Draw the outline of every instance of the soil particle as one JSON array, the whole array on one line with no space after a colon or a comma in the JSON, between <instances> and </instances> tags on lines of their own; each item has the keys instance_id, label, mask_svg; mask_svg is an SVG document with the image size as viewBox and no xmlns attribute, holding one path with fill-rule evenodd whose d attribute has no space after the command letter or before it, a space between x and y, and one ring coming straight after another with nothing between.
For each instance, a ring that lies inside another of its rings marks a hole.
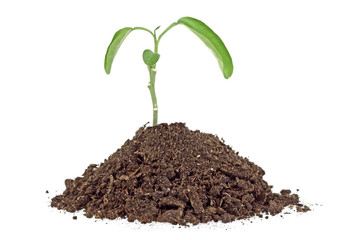
<instances>
[{"instance_id":1,"label":"soil particle","mask_svg":"<svg viewBox=\"0 0 348 240\"><path fill-rule=\"evenodd\" d=\"M75 216L71 217L75 220L77 220L77 216Z\"/></svg>"},{"instance_id":2,"label":"soil particle","mask_svg":"<svg viewBox=\"0 0 348 240\"><path fill-rule=\"evenodd\" d=\"M66 190L52 199L51 206L71 212L83 209L86 217L115 219L119 217L126 218L131 222L137 220L144 224L155 221L182 225L204 223L211 221L221 221L225 223L240 219L246 219L253 216L259 216L263 213L274 215L279 213L287 206L296 205L297 211L304 212L308 211L309 207L299 204L299 198L297 194L291 194L291 190L282 190L280 194L272 192L272 188L263 178L265 171L254 163L243 157L233 150L215 135L189 130L182 122L172 124L160 124L154 127L141 127L136 133L132 140L127 140L125 144L100 165L90 164L80 177L65 180Z\"/></svg>"},{"instance_id":3,"label":"soil particle","mask_svg":"<svg viewBox=\"0 0 348 240\"><path fill-rule=\"evenodd\" d=\"M162 222L168 222L174 224L183 224L184 222L183 217L182 219L183 213L183 209L179 209L177 210L167 210L158 216L157 221Z\"/></svg>"},{"instance_id":4,"label":"soil particle","mask_svg":"<svg viewBox=\"0 0 348 240\"><path fill-rule=\"evenodd\" d=\"M307 212L311 210L308 206L301 204L296 204L296 211L299 212Z\"/></svg>"}]
</instances>

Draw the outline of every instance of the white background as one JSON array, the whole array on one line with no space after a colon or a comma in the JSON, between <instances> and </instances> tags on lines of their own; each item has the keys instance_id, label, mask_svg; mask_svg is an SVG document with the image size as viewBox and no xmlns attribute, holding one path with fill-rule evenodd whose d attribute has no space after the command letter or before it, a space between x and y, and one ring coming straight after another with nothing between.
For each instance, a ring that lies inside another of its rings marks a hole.
<instances>
[{"instance_id":1,"label":"white background","mask_svg":"<svg viewBox=\"0 0 348 240\"><path fill-rule=\"evenodd\" d=\"M347 121L348 41L347 28L348 16L345 1L230 1L156 1L152 0L142 1L0 1L0 148L1 170L0 177L1 239L120 239L165 238L174 239L187 237L203 239L215 237L241 239L263 238L274 239L326 238L347 239L346 226L347 202ZM141 26L153 29L159 25L164 28L182 16L191 16L202 20L220 36L231 53L235 68L233 76L228 80L224 79L214 57L199 39L183 26L177 26L164 36L159 47L161 58L157 65L157 93L159 108L159 122L186 122L189 128L217 134L236 150L266 170L265 179L278 191L283 188L300 189L300 197L305 203L314 204L314 211L304 214L296 214L274 217L268 220L256 220L252 223L211 224L192 228L180 228L165 224L144 225L122 221L95 221L78 214L78 220L72 220L72 214L65 214L49 207L49 198L64 190L64 179L79 176L90 163L100 163L117 149L152 117L150 96L147 87L148 73L140 55L145 48L153 49L153 41L148 33L136 30L128 36L115 59L111 74L106 76L103 69L104 54L113 35L119 28Z\"/></svg>"}]
</instances>

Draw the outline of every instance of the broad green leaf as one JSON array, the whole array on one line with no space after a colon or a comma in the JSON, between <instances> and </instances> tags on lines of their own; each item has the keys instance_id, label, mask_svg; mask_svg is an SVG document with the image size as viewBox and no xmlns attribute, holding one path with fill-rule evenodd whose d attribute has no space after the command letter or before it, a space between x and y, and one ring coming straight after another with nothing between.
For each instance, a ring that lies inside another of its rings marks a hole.
<instances>
[{"instance_id":1,"label":"broad green leaf","mask_svg":"<svg viewBox=\"0 0 348 240\"><path fill-rule=\"evenodd\" d=\"M109 46L108 47L105 57L104 66L105 72L108 74L110 74L112 64L116 54L118 51L121 45L130 32L134 29L133 28L127 27L126 27L117 31L114 36Z\"/></svg>"},{"instance_id":2,"label":"broad green leaf","mask_svg":"<svg viewBox=\"0 0 348 240\"><path fill-rule=\"evenodd\" d=\"M156 64L160 57L161 56L157 53L153 53L151 50L147 49L145 51L144 49L143 56L143 60L146 65L150 66Z\"/></svg>"},{"instance_id":3,"label":"broad green leaf","mask_svg":"<svg viewBox=\"0 0 348 240\"><path fill-rule=\"evenodd\" d=\"M232 59L228 51L220 37L204 23L197 19L189 17L184 17L179 19L177 23L185 26L188 28L203 41L208 48L211 49L217 60L221 70L225 78L227 79L231 76L233 72L233 68Z\"/></svg>"}]
</instances>

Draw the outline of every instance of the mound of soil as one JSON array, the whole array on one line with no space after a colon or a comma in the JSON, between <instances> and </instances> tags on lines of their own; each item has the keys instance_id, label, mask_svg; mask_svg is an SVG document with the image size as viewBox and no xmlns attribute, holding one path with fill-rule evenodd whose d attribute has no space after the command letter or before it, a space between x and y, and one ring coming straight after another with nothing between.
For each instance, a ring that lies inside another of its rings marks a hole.
<instances>
[{"instance_id":1,"label":"mound of soil","mask_svg":"<svg viewBox=\"0 0 348 240\"><path fill-rule=\"evenodd\" d=\"M119 217L126 218L130 221L138 220L142 223L148 223L154 221L185 225L189 223L195 224L213 221L231 222L237 219L243 219L263 213L274 215L280 213L286 205L295 205L302 211L309 210L299 203L299 198L297 194L291 194L290 190L282 190L280 194L272 193L271 188L263 178L265 171L246 158L240 156L216 136L198 131L191 131L183 123L161 124L154 127L141 127L136 133L132 140L127 140L125 144L100 165L90 164L81 177L65 180L66 191L52 199L51 206L71 212L83 209L87 217L115 219Z\"/></svg>"}]
</instances>

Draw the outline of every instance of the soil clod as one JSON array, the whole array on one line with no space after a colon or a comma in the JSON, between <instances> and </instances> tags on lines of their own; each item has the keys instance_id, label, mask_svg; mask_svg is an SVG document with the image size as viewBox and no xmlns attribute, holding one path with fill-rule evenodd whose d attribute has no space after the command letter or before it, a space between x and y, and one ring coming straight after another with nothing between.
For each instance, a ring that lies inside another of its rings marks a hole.
<instances>
[{"instance_id":1,"label":"soil clod","mask_svg":"<svg viewBox=\"0 0 348 240\"><path fill-rule=\"evenodd\" d=\"M272 192L272 188L263 178L265 171L254 163L243 157L233 150L215 135L190 130L181 122L171 124L162 124L152 127L143 126L136 133L132 140L127 140L125 144L100 165L93 164L89 165L81 177L65 180L66 190L52 199L51 206L71 212L83 209L86 217L104 218L113 219L120 217L133 221L137 220L144 224L155 221L182 225L204 223L211 221L221 221L225 223L240 219L246 219L253 216L262 216L261 213L273 215L279 214L287 205L296 206L297 211L306 212L310 208L299 204L299 198L297 194L291 194L291 190L282 190L280 194Z\"/></svg>"}]
</instances>

